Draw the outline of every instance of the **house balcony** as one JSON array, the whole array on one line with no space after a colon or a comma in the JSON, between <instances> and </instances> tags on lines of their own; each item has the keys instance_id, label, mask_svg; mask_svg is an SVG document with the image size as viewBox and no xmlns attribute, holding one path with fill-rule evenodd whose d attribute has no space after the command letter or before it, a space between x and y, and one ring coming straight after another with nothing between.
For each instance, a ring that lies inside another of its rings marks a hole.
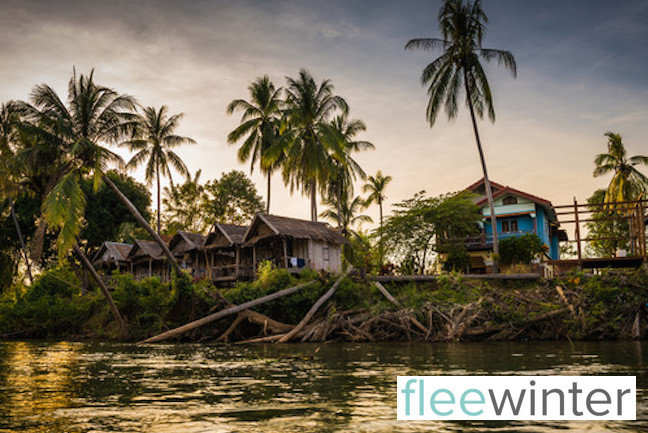
<instances>
[{"instance_id":1,"label":"house balcony","mask_svg":"<svg viewBox=\"0 0 648 433\"><path fill-rule=\"evenodd\" d=\"M464 244L469 251L489 250L493 248L493 238L492 234L487 234L486 232L482 232L476 236L470 236L463 239ZM508 239L508 238L517 237L527 234L535 234L535 230L517 230L519 231L498 232L498 236L499 240Z\"/></svg>"}]
</instances>

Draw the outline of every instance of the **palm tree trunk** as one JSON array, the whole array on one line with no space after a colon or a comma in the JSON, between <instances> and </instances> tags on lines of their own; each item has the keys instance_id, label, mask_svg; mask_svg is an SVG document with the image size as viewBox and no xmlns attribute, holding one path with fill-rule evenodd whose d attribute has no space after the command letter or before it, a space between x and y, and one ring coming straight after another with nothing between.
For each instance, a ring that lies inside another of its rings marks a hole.
<instances>
[{"instance_id":1,"label":"palm tree trunk","mask_svg":"<svg viewBox=\"0 0 648 433\"><path fill-rule=\"evenodd\" d=\"M17 217L15 210L14 203L12 199L10 199L10 205L12 218L16 229L21 248L25 261L27 270L27 274L31 285L33 283L33 277L31 269L30 260L27 251L24 239Z\"/></svg>"},{"instance_id":2,"label":"palm tree trunk","mask_svg":"<svg viewBox=\"0 0 648 433\"><path fill-rule=\"evenodd\" d=\"M266 213L270 215L270 210L271 190L271 172L272 171L268 170L267 177L267 198Z\"/></svg>"},{"instance_id":3,"label":"palm tree trunk","mask_svg":"<svg viewBox=\"0 0 648 433\"><path fill-rule=\"evenodd\" d=\"M490 211L490 216L493 238L493 251L495 256L494 265L494 271L498 273L498 265L499 249L497 223L494 208L493 196L486 165L480 138L473 105L470 96L470 91L467 78L467 75L464 68L464 82L467 100L471 117L474 132L483 173L486 192L488 202Z\"/></svg>"},{"instance_id":4,"label":"palm tree trunk","mask_svg":"<svg viewBox=\"0 0 648 433\"><path fill-rule=\"evenodd\" d=\"M99 286L109 304L114 318L119 324L123 339L129 339L128 331L125 322L117 308L107 286L100 277L86 256L76 243L73 248L75 252L80 258L84 267L88 270L95 281Z\"/></svg>"},{"instance_id":5,"label":"palm tree trunk","mask_svg":"<svg viewBox=\"0 0 648 433\"><path fill-rule=\"evenodd\" d=\"M315 222L317 221L317 210L316 189L316 182L317 181L313 180L310 183L310 187L311 209L311 220Z\"/></svg>"},{"instance_id":6,"label":"palm tree trunk","mask_svg":"<svg viewBox=\"0 0 648 433\"><path fill-rule=\"evenodd\" d=\"M161 233L161 213L160 206L161 202L160 197L160 182L159 169L159 165L157 165L156 168L157 191L157 232L159 236Z\"/></svg>"},{"instance_id":7,"label":"palm tree trunk","mask_svg":"<svg viewBox=\"0 0 648 433\"><path fill-rule=\"evenodd\" d=\"M138 222L153 238L161 247L170 264L172 264L174 270L179 274L182 272L181 269L167 245L158 234L142 216L135 206L132 203L119 189L106 174L102 174L102 178L109 186L118 197L122 203L126 206Z\"/></svg>"},{"instance_id":8,"label":"palm tree trunk","mask_svg":"<svg viewBox=\"0 0 648 433\"><path fill-rule=\"evenodd\" d=\"M379 233L380 233L379 240L379 252L380 264L381 268L382 268L384 256L383 239L383 234L382 230L383 224L383 212L382 197L379 196L378 200L379 208L379 219L380 223L379 228L380 228Z\"/></svg>"}]
</instances>

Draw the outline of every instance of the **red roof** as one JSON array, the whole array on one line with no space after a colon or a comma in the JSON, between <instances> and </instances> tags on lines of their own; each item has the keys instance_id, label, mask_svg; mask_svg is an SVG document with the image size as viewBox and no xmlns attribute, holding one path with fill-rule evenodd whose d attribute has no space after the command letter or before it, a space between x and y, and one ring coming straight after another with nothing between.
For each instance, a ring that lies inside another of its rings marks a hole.
<instances>
[{"instance_id":1,"label":"red roof","mask_svg":"<svg viewBox=\"0 0 648 433\"><path fill-rule=\"evenodd\" d=\"M505 186L496 182L490 181L492 189L497 189L493 194L493 198L495 199L507 194L513 194L527 199L541 205L552 208L552 202L542 198L522 191L509 186ZM483 178L466 188L466 190L474 191L484 183L484 179ZM482 205L487 202L487 198L484 194L475 204Z\"/></svg>"}]
</instances>

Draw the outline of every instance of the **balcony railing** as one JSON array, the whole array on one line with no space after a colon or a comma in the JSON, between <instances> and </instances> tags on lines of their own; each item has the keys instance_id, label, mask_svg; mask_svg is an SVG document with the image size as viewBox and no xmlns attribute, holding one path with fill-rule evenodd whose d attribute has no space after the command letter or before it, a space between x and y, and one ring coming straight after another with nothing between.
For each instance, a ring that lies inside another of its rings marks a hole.
<instances>
[{"instance_id":1,"label":"balcony railing","mask_svg":"<svg viewBox=\"0 0 648 433\"><path fill-rule=\"evenodd\" d=\"M482 232L476 236L469 236L458 240L463 241L467 248L487 247L491 247L493 243L493 238L492 234L487 234L486 232ZM498 232L498 239L500 240L520 236L526 234L534 234L536 230L517 230L519 231Z\"/></svg>"}]
</instances>

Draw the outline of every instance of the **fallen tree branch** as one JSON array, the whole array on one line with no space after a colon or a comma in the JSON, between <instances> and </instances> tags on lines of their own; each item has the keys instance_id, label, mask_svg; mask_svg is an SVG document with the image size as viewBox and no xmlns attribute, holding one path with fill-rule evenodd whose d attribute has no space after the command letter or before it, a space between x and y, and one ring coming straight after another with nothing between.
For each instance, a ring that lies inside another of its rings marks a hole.
<instances>
[{"instance_id":1,"label":"fallen tree branch","mask_svg":"<svg viewBox=\"0 0 648 433\"><path fill-rule=\"evenodd\" d=\"M570 309L566 307L560 309L537 315L528 319L512 323L503 324L487 327L477 327L465 330L463 334L467 336L478 336L503 330L504 329L510 326L523 326L548 319L566 312Z\"/></svg>"},{"instance_id":2,"label":"fallen tree branch","mask_svg":"<svg viewBox=\"0 0 648 433\"><path fill-rule=\"evenodd\" d=\"M354 268L350 267L346 272L339 277L328 291L321 297L320 297L303 318L295 327L280 339L277 341L280 343L285 343L295 336L312 318L322 305L332 297L342 280L353 272Z\"/></svg>"},{"instance_id":3,"label":"fallen tree branch","mask_svg":"<svg viewBox=\"0 0 648 433\"><path fill-rule=\"evenodd\" d=\"M378 289L391 303L400 308L401 308L401 305L389 292L379 281L374 281L374 284ZM412 315L410 318L413 324L427 334L429 333L429 328L425 326L421 323Z\"/></svg>"},{"instance_id":4,"label":"fallen tree branch","mask_svg":"<svg viewBox=\"0 0 648 433\"><path fill-rule=\"evenodd\" d=\"M316 281L309 281L262 297L242 304L234 307L228 308L176 328L146 339L141 343L151 343L163 341L189 331L203 326L207 324L223 318L240 312L264 303L275 300L294 293L314 283Z\"/></svg>"}]
</instances>

